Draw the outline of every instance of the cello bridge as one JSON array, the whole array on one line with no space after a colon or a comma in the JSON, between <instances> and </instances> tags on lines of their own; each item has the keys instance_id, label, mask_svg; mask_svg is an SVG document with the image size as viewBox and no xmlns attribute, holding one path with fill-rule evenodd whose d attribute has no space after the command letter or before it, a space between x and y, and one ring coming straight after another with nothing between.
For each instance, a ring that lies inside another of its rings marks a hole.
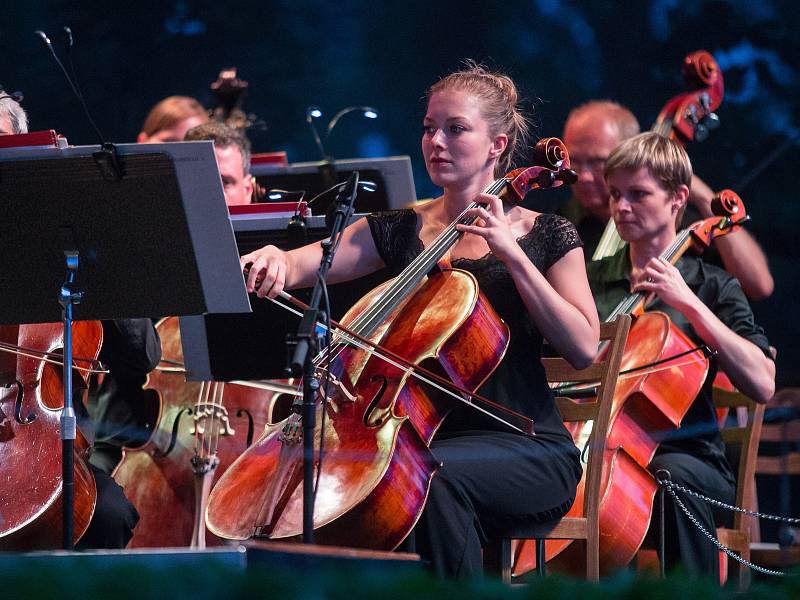
<instances>
[{"instance_id":1,"label":"cello bridge","mask_svg":"<svg viewBox=\"0 0 800 600\"><path fill-rule=\"evenodd\" d=\"M352 394L346 387L343 382L330 372L323 374L319 376L322 382L327 378L327 386L321 387L319 393L323 402L328 403L329 400L335 399L346 402L354 403L357 399L356 395Z\"/></svg>"},{"instance_id":2,"label":"cello bridge","mask_svg":"<svg viewBox=\"0 0 800 600\"><path fill-rule=\"evenodd\" d=\"M212 403L199 403L194 406L193 424L189 432L193 435L202 435L206 434L208 428L210 433L221 436L230 436L236 434L230 424L228 413L223 405Z\"/></svg>"}]
</instances>

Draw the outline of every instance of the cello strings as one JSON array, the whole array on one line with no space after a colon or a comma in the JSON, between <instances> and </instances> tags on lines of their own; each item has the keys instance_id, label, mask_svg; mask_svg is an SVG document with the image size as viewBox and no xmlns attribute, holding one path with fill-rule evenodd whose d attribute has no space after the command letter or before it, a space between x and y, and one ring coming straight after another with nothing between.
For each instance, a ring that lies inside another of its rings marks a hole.
<instances>
[{"instance_id":1,"label":"cello strings","mask_svg":"<svg viewBox=\"0 0 800 600\"><path fill-rule=\"evenodd\" d=\"M194 409L194 426L195 448L195 454L198 456L202 456L202 447L200 441L200 431L199 422L197 417L198 413L198 409L201 404L206 381L201 381L196 403Z\"/></svg>"},{"instance_id":2,"label":"cello strings","mask_svg":"<svg viewBox=\"0 0 800 600\"><path fill-rule=\"evenodd\" d=\"M225 415L224 402L224 390L225 386L224 382L214 382L215 392L214 404L212 408L211 423L212 421L212 436L210 440L208 454L209 458L213 458L217 453L219 445L219 439L222 434L223 420Z\"/></svg>"},{"instance_id":3,"label":"cello strings","mask_svg":"<svg viewBox=\"0 0 800 600\"><path fill-rule=\"evenodd\" d=\"M481 204L473 202L461 212L454 222L449 225L435 238L430 247L417 256L410 264L394 281L375 304L354 320L350 327L352 331L364 337L368 337L379 321L383 321L390 312L396 307L400 300L407 295L409 289L417 285L424 275L428 273L437 262L462 234L455 229L455 223L462 223L466 212ZM497 180L488 188L486 193L495 194L500 192L508 183L508 179L502 178ZM337 349L330 346L325 350L329 355ZM333 355L333 359L337 358L343 349L341 349ZM473 218L469 223L475 222Z\"/></svg>"},{"instance_id":4,"label":"cello strings","mask_svg":"<svg viewBox=\"0 0 800 600\"><path fill-rule=\"evenodd\" d=\"M357 317L351 325L351 330L363 337L368 337L375 322L384 318L395 307L399 300L407 294L407 290L418 282L425 273L429 272L432 265L426 269L426 264L430 262L429 256L436 253L450 242L444 239L452 227L452 223L435 238L430 247L417 256L390 285L383 293L378 301ZM457 220L462 218L467 211L478 204L472 203L460 214ZM328 355L336 349L329 346ZM331 358L336 359L339 355L340 351Z\"/></svg>"},{"instance_id":5,"label":"cello strings","mask_svg":"<svg viewBox=\"0 0 800 600\"><path fill-rule=\"evenodd\" d=\"M409 288L415 286L422 277L430 271L437 262L462 234L455 229L455 223L461 223L467 211L480 205L473 201L459 215L454 222L448 225L434 240L429 248L420 253L400 275L393 282L378 302L353 323L352 330L365 337L364 332L369 333L369 328L375 321L383 319L397 305L397 300L405 296ZM485 193L494 194L498 193L506 186L508 181L504 178L494 181Z\"/></svg>"},{"instance_id":6,"label":"cello strings","mask_svg":"<svg viewBox=\"0 0 800 600\"><path fill-rule=\"evenodd\" d=\"M411 368L404 366L387 356L381 354L378 350L371 348L343 332L337 330L332 334L348 340L348 343L372 355L376 356L385 362L397 368L403 372L414 377L419 380L452 397L464 404L468 405L503 424L523 434L528 435L526 431L508 422L457 393L432 380ZM299 316L303 314L289 306L270 298L271 300L285 309ZM322 323L318 325L325 327Z\"/></svg>"},{"instance_id":7,"label":"cello strings","mask_svg":"<svg viewBox=\"0 0 800 600\"><path fill-rule=\"evenodd\" d=\"M606 319L605 322L612 322L615 318L621 314L631 314L640 301L644 300L645 294L641 292L636 292L626 296L615 308ZM691 229L687 228L678 233L675 239L665 251L660 255L671 263L675 256L683 247L691 233Z\"/></svg>"},{"instance_id":8,"label":"cello strings","mask_svg":"<svg viewBox=\"0 0 800 600\"><path fill-rule=\"evenodd\" d=\"M355 338L355 343L360 342L370 348L377 357L385 360L389 358L397 362L405 368L430 378L446 388L485 405L522 419L526 422L528 427L532 426L530 419L519 414L475 393L461 388L453 382L431 372L419 365L391 351L384 348L367 338L363 338L333 320L333 325L341 331L341 335ZM281 297L306 311L307 306L287 293L282 292ZM385 353L388 357L381 353Z\"/></svg>"}]
</instances>

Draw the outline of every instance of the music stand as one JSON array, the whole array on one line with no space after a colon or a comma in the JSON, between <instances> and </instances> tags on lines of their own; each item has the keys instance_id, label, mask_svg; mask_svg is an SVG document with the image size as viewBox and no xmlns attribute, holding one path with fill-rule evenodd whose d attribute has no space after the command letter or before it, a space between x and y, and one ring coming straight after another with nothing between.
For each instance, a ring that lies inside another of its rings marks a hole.
<instances>
[{"instance_id":1,"label":"music stand","mask_svg":"<svg viewBox=\"0 0 800 600\"><path fill-rule=\"evenodd\" d=\"M229 219L211 141L185 143L117 146L123 176L117 181L93 155L98 147L51 149L18 148L0 151L0 214L2 266L0 273L0 324L64 322L64 405L61 422L65 549L72 549L72 444L76 433L71 388L71 318L87 320L251 311Z\"/></svg>"},{"instance_id":2,"label":"music stand","mask_svg":"<svg viewBox=\"0 0 800 600\"><path fill-rule=\"evenodd\" d=\"M339 182L343 183L355 169L359 171L361 181L372 181L375 185L375 191L359 190L356 206L356 212L372 212L405 207L416 200L416 195L410 157L404 155L378 158L364 158L336 159L333 163L319 162L302 162L285 165L277 164L265 164L253 165L251 170L258 183L265 189L306 190L305 199L310 200L330 186L323 171L327 165L332 171L331 175ZM337 194L333 193L328 196L321 198L310 207L315 214L324 214Z\"/></svg>"}]
</instances>

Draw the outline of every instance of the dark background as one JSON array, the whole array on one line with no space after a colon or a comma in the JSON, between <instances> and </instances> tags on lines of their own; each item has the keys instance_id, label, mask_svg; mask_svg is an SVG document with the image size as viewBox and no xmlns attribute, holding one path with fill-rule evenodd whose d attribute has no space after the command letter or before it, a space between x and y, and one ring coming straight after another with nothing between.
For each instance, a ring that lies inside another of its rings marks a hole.
<instances>
[{"instance_id":1,"label":"dark background","mask_svg":"<svg viewBox=\"0 0 800 600\"><path fill-rule=\"evenodd\" d=\"M171 94L193 95L209 106L214 102L208 87L223 67L234 66L251 85L245 108L265 121L267 129L250 135L256 151L287 150L291 162L320 158L304 120L305 107L316 104L324 111L322 126L340 107L366 103L379 109L380 119L371 122L353 114L343 118L326 147L336 158L404 154L412 156L419 198L437 193L426 178L419 150L424 90L468 56L511 74L530 100L540 135L558 135L570 107L592 98L612 98L632 108L646 130L668 98L683 91L679 65L687 53L701 48L713 52L724 73L726 94L719 113L723 125L705 143L689 147L696 171L715 189L730 187L740 192L753 218L751 230L767 251L776 281L776 294L753 307L778 352L778 385L800 385L800 326L795 315L798 267L795 178L800 154L796 142L745 188L739 184L764 156L798 135L800 76L799 12L791 1L748 2L687 0L654 0L624 3L545 0L493 2L396 2L274 0L223 2L172 0L161 2L111 3L28 0L4 6L0 23L0 82L9 90L23 90L32 130L55 128L76 145L97 142L57 67L34 30L45 30L62 56L66 56L62 26L69 25L76 35L74 60L87 102L104 135L113 142L133 141L151 105Z\"/></svg>"}]
</instances>

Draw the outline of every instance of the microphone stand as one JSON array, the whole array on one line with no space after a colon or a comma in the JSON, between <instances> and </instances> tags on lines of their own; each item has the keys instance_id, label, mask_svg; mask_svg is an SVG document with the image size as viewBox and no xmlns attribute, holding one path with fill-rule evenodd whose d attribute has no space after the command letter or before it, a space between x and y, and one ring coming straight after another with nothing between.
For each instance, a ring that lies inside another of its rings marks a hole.
<instances>
[{"instance_id":1,"label":"microphone stand","mask_svg":"<svg viewBox=\"0 0 800 600\"><path fill-rule=\"evenodd\" d=\"M77 251L70 250L65 252L67 271L64 283L61 288L59 302L62 307L63 333L64 342L63 355L63 387L64 405L60 419L60 435L62 442L62 521L63 549L69 551L74 549L73 533L74 529L74 444L76 437L76 414L73 406L72 361L72 325L73 305L78 304L84 294L76 288L76 278L79 262L79 256Z\"/></svg>"},{"instance_id":2,"label":"microphone stand","mask_svg":"<svg viewBox=\"0 0 800 600\"><path fill-rule=\"evenodd\" d=\"M336 207L330 237L322 243L322 257L315 286L308 307L304 312L293 342L294 349L289 370L295 375L302 373L303 383L303 395L301 416L303 436L303 543L313 544L314 480L314 433L316 421L316 398L320 383L315 374L313 359L317 352L317 323L321 315L319 307L322 296L322 288L333 260L338 238L352 215L358 187L359 171L354 171L336 198Z\"/></svg>"}]
</instances>

